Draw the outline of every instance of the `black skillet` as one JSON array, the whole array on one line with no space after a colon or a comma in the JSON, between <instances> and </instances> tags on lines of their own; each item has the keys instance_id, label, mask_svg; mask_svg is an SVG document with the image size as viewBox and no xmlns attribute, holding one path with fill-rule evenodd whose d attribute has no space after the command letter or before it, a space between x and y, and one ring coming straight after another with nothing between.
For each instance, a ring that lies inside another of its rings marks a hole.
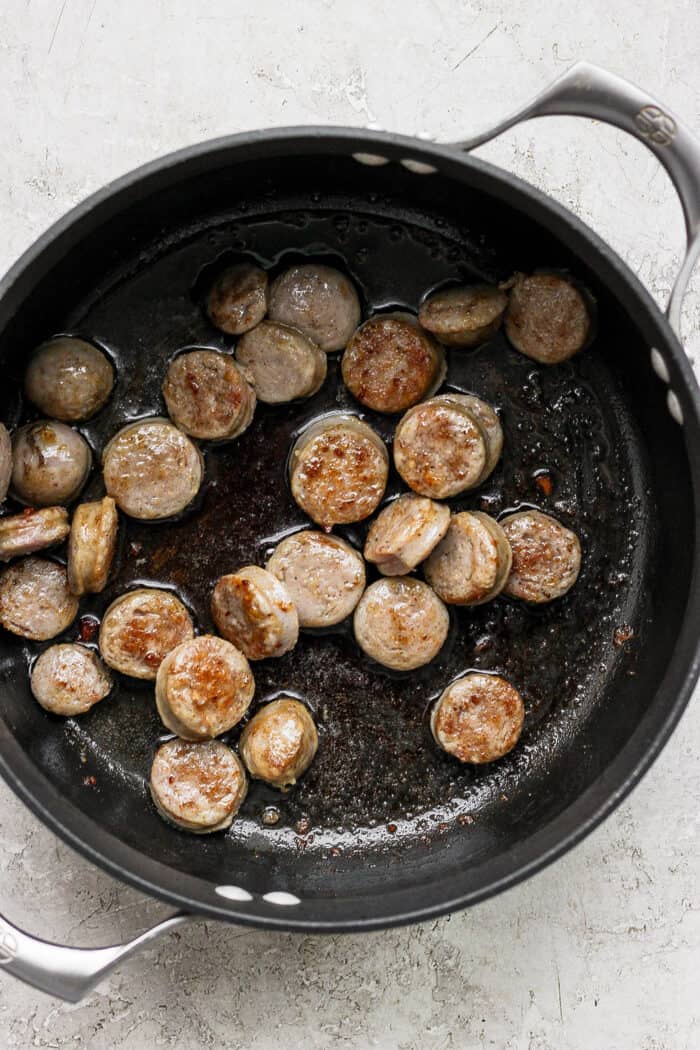
<instances>
[{"instance_id":1,"label":"black skillet","mask_svg":"<svg viewBox=\"0 0 700 1050\"><path fill-rule=\"evenodd\" d=\"M354 129L288 129L242 135L193 147L132 172L73 210L26 253L0 285L0 417L11 426L31 413L18 392L29 351L52 332L71 332L97 339L114 358L119 378L113 400L83 431L97 451L126 420L161 412L160 385L167 361L186 345L230 347L201 311L202 292L219 266L239 257L259 260L273 272L301 257L334 262L354 277L367 312L398 306L416 308L425 291L455 279L503 279L516 270L562 268L584 284L597 300L598 330L592 346L571 363L548 369L517 355L500 335L478 351L451 354L447 386L479 394L500 408L506 437L503 461L487 484L455 505L501 512L529 504L550 511L581 534L584 552L581 580L566 598L535 612L505 599L455 615L448 644L432 666L410 676L391 676L361 658L348 630L308 636L285 658L255 665L258 701L282 689L302 695L317 714L321 740L317 762L289 796L255 787L229 833L197 838L171 828L154 812L144 783L161 730L150 690L124 678L114 696L77 721L52 719L30 698L27 668L38 649L4 633L0 639L0 772L31 809L65 840L107 871L180 907L180 913L131 943L95 951L48 945L5 923L0 928L0 965L44 990L76 1001L121 957L192 913L276 929L312 931L369 929L420 920L466 906L516 883L563 853L611 812L654 760L682 713L698 674L697 498L700 444L698 388L677 336L682 295L700 244L700 147L687 130L640 91L593 66L577 65L512 120L458 148ZM617 255L568 212L521 181L464 153L522 118L564 112L607 120L642 139L666 166L682 198L688 229L688 253L666 319ZM246 561L260 562L277 535L304 523L287 490L283 465L294 434L312 415L353 404L332 362L327 384L312 402L260 408L250 429L235 444L206 450L207 484L196 507L179 520L156 526L127 522L114 578L64 637L74 640L118 593L137 582L155 581L178 590L205 631L212 580ZM426 713L432 697L468 667L501 671L523 691L528 709L523 741L509 757L483 769L463 768L431 744ZM390 441L394 421L367 413L369 421ZM97 471L86 494L101 492ZM347 537L361 544L359 527Z\"/></svg>"}]
</instances>

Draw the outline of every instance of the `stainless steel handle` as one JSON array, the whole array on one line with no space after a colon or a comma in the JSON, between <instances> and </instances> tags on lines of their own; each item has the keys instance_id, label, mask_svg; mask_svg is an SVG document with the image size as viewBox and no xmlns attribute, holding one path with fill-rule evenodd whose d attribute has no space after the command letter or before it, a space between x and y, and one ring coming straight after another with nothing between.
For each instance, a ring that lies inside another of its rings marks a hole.
<instances>
[{"instance_id":1,"label":"stainless steel handle","mask_svg":"<svg viewBox=\"0 0 700 1050\"><path fill-rule=\"evenodd\" d=\"M188 920L190 916L184 913L175 913L127 943L101 948L76 948L54 944L32 936L16 927L0 914L0 968L38 989L56 997L75 1003L79 1001L120 962L165 933Z\"/></svg>"},{"instance_id":2,"label":"stainless steel handle","mask_svg":"<svg viewBox=\"0 0 700 1050\"><path fill-rule=\"evenodd\" d=\"M579 62L554 81L529 103L491 129L455 144L466 151L489 141L515 125L530 118L551 115L574 115L600 120L618 127L642 141L655 155L667 171L680 199L685 221L687 242L685 256L671 293L667 309L668 320L679 338L682 301L694 266L700 254L700 141L681 121L642 90L620 77L586 62Z\"/></svg>"}]
</instances>

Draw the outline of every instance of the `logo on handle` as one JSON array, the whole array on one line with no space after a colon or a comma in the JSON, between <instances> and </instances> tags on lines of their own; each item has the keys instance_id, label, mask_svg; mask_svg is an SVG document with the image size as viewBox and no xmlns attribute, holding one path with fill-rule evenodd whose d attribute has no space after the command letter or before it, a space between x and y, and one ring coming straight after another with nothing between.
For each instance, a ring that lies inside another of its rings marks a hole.
<instances>
[{"instance_id":1,"label":"logo on handle","mask_svg":"<svg viewBox=\"0 0 700 1050\"><path fill-rule=\"evenodd\" d=\"M637 128L642 137L646 139L651 143L658 146L665 146L670 144L676 135L677 127L675 120L656 105L646 105L640 109L635 118Z\"/></svg>"}]
</instances>

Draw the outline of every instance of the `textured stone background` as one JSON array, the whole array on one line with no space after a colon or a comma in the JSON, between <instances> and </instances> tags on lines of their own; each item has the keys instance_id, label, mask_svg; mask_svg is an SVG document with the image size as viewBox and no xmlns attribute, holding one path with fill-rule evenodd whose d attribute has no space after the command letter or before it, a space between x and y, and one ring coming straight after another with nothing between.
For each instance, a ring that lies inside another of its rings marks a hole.
<instances>
[{"instance_id":1,"label":"textured stone background","mask_svg":"<svg viewBox=\"0 0 700 1050\"><path fill-rule=\"evenodd\" d=\"M130 961L81 1006L64 1006L0 975L1 1047L89 1047L93 1050L218 1047L270 1050L277 1047L544 1050L692 1050L699 1041L700 904L698 839L700 714L696 700L658 763L626 804L576 851L520 888L468 912L412 929L343 938L281 936L198 922ZM448 140L498 118L580 56L596 61L644 85L700 130L700 9L694 0L665 4L624 0L590 0L585 4L428 0L279 3L274 0L187 2L183 0L4 0L0 8L0 266L5 267L67 208L114 176L175 147L231 131L275 124L372 122L401 131L427 131ZM682 234L680 211L662 171L640 145L605 127L560 118L527 125L482 152L565 202L608 239L663 303L678 265ZM103 875L62 845L0 785L0 906L10 917L43 936L83 944L105 943L134 934L167 910ZM696 281L686 309L687 343L700 350L700 281Z\"/></svg>"}]
</instances>

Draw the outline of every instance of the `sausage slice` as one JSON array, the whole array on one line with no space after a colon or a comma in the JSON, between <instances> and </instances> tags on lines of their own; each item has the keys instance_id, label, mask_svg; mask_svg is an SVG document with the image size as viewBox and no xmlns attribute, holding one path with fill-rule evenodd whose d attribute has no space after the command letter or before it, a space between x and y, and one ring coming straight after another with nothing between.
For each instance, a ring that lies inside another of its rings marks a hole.
<instances>
[{"instance_id":1,"label":"sausage slice","mask_svg":"<svg viewBox=\"0 0 700 1050\"><path fill-rule=\"evenodd\" d=\"M180 354L170 362L162 389L168 413L178 428L196 439L217 441L230 440L240 435L249 425L253 417L256 401L254 392L231 355L207 349L201 349Z\"/></svg>"},{"instance_id":2,"label":"sausage slice","mask_svg":"<svg viewBox=\"0 0 700 1050\"><path fill-rule=\"evenodd\" d=\"M398 312L370 318L359 327L350 340L342 357L342 374L345 384L358 401L376 411L390 414L404 411L436 391L446 376L446 365L443 351L433 338L420 327L414 317L407 313Z\"/></svg>"},{"instance_id":3,"label":"sausage slice","mask_svg":"<svg viewBox=\"0 0 700 1050\"><path fill-rule=\"evenodd\" d=\"M70 717L85 713L110 693L113 684L111 676L97 655L83 645L71 643L52 645L40 655L33 667L30 682L32 693L41 706L51 713Z\"/></svg>"},{"instance_id":4,"label":"sausage slice","mask_svg":"<svg viewBox=\"0 0 700 1050\"><path fill-rule=\"evenodd\" d=\"M12 452L12 441L8 431L4 424L0 423L0 502L4 501L10 485L13 465Z\"/></svg>"},{"instance_id":5,"label":"sausage slice","mask_svg":"<svg viewBox=\"0 0 700 1050\"><path fill-rule=\"evenodd\" d=\"M50 340L38 348L31 359L25 375L25 394L45 415L62 421L73 422L88 419L99 411L110 397L114 383L114 369L104 353L92 344L78 338L62 336Z\"/></svg>"},{"instance_id":6,"label":"sausage slice","mask_svg":"<svg viewBox=\"0 0 700 1050\"><path fill-rule=\"evenodd\" d=\"M272 573L256 566L246 566L235 573L221 577L214 588L211 604L212 617L220 634L236 646L251 660L282 656L297 644L299 624L296 608L286 588Z\"/></svg>"},{"instance_id":7,"label":"sausage slice","mask_svg":"<svg viewBox=\"0 0 700 1050\"><path fill-rule=\"evenodd\" d=\"M156 679L156 703L161 719L170 730L185 740L201 740L215 737L229 730L241 720L254 695L255 683L246 657L228 641L211 635L203 635L184 642L172 649L161 662Z\"/></svg>"},{"instance_id":8,"label":"sausage slice","mask_svg":"<svg viewBox=\"0 0 700 1050\"><path fill-rule=\"evenodd\" d=\"M316 393L325 380L327 369L326 354L309 338L297 329L273 321L263 321L242 337L236 349L236 358L252 384L259 400L265 403L275 404L308 397Z\"/></svg>"},{"instance_id":9,"label":"sausage slice","mask_svg":"<svg viewBox=\"0 0 700 1050\"><path fill-rule=\"evenodd\" d=\"M372 514L383 497L388 475L388 454L383 441L368 425L355 417L344 413L332 413L308 427L295 442L290 459L291 490L296 503L317 523L329 529L334 525L360 521Z\"/></svg>"},{"instance_id":10,"label":"sausage slice","mask_svg":"<svg viewBox=\"0 0 700 1050\"><path fill-rule=\"evenodd\" d=\"M410 577L391 577L376 581L367 588L355 611L354 618L354 631L356 640L363 651L378 663L395 670L411 670L428 663L438 654L446 639L449 627L449 615L443 603L423 581Z\"/></svg>"},{"instance_id":11,"label":"sausage slice","mask_svg":"<svg viewBox=\"0 0 700 1050\"><path fill-rule=\"evenodd\" d=\"M168 420L155 417L127 425L112 438L103 452L103 476L106 490L123 512L132 517L145 520L158 520L178 514L190 504L199 490L203 477L203 462L200 452L188 437Z\"/></svg>"},{"instance_id":12,"label":"sausage slice","mask_svg":"<svg viewBox=\"0 0 700 1050\"><path fill-rule=\"evenodd\" d=\"M269 310L270 319L299 329L326 352L343 349L360 321L361 311L357 293L351 281L339 271L326 265L309 263L291 267L276 278L270 289Z\"/></svg>"},{"instance_id":13,"label":"sausage slice","mask_svg":"<svg viewBox=\"0 0 700 1050\"><path fill-rule=\"evenodd\" d=\"M435 499L443 499L455 496L478 485L485 477L488 463L487 438L481 425L465 405L456 401L454 395L441 395L413 407L402 417L396 429L394 439L394 462L401 477L416 493Z\"/></svg>"},{"instance_id":14,"label":"sausage slice","mask_svg":"<svg viewBox=\"0 0 700 1050\"><path fill-rule=\"evenodd\" d=\"M240 738L240 753L250 775L275 787L284 789L292 786L309 767L315 756L318 746L318 736L314 720L304 704L295 699L283 697L262 706L245 727Z\"/></svg>"},{"instance_id":15,"label":"sausage slice","mask_svg":"<svg viewBox=\"0 0 700 1050\"><path fill-rule=\"evenodd\" d=\"M512 345L523 354L543 364L557 364L570 358L580 351L588 340L591 328L591 319L585 299L573 282L559 275L550 273L537 273L530 276L518 274L511 288L508 306L505 316L505 331Z\"/></svg>"},{"instance_id":16,"label":"sausage slice","mask_svg":"<svg viewBox=\"0 0 700 1050\"><path fill-rule=\"evenodd\" d=\"M232 750L219 740L194 743L173 739L161 745L154 756L150 779L150 792L157 810L166 821L180 828L198 834L208 833L229 828L247 793L247 778L241 762Z\"/></svg>"},{"instance_id":17,"label":"sausage slice","mask_svg":"<svg viewBox=\"0 0 700 1050\"><path fill-rule=\"evenodd\" d=\"M231 335L239 335L251 329L263 319L267 311L268 299L268 275L260 268L248 263L240 263L227 268L217 279L210 290L207 301L207 311L211 320L218 328Z\"/></svg>"},{"instance_id":18,"label":"sausage slice","mask_svg":"<svg viewBox=\"0 0 700 1050\"><path fill-rule=\"evenodd\" d=\"M431 553L447 531L450 521L450 508L424 497L406 493L387 505L370 526L364 550L366 560L376 564L380 572L388 576L403 575L410 572Z\"/></svg>"},{"instance_id":19,"label":"sausage slice","mask_svg":"<svg viewBox=\"0 0 700 1050\"><path fill-rule=\"evenodd\" d=\"M67 511L62 507L49 507L40 509L28 508L20 514L0 518L0 561L8 561L15 557L25 556L56 545L64 541L70 530Z\"/></svg>"},{"instance_id":20,"label":"sausage slice","mask_svg":"<svg viewBox=\"0 0 700 1050\"><path fill-rule=\"evenodd\" d=\"M562 596L572 587L578 578L581 562L581 548L578 536L554 518L536 510L526 510L506 516L500 523L512 549L512 568L504 588L505 594L532 603L544 603Z\"/></svg>"},{"instance_id":21,"label":"sausage slice","mask_svg":"<svg viewBox=\"0 0 700 1050\"><path fill-rule=\"evenodd\" d=\"M78 596L88 593L100 593L106 585L115 552L118 530L118 516L115 501L108 496L99 501L80 504L74 511L68 550L68 577L71 591Z\"/></svg>"},{"instance_id":22,"label":"sausage slice","mask_svg":"<svg viewBox=\"0 0 700 1050\"><path fill-rule=\"evenodd\" d=\"M456 405L462 406L476 420L482 431L486 441L486 463L479 483L483 482L494 470L500 458L503 447L503 433L499 417L492 405L474 395L448 393L442 396Z\"/></svg>"},{"instance_id":23,"label":"sausage slice","mask_svg":"<svg viewBox=\"0 0 700 1050\"><path fill-rule=\"evenodd\" d=\"M352 613L360 598L365 586L365 570L362 556L347 543L337 537L313 530L306 530L287 537L279 543L265 567L283 583L296 607L300 627L320 628L336 625Z\"/></svg>"},{"instance_id":24,"label":"sausage slice","mask_svg":"<svg viewBox=\"0 0 700 1050\"><path fill-rule=\"evenodd\" d=\"M62 565L44 558L28 557L13 564L0 573L0 622L5 629L17 635L36 641L44 641L52 638L68 628L78 612L78 600L69 590L66 570Z\"/></svg>"},{"instance_id":25,"label":"sausage slice","mask_svg":"<svg viewBox=\"0 0 700 1050\"><path fill-rule=\"evenodd\" d=\"M496 597L504 587L511 565L511 550L503 530L495 520L482 512L461 512L452 516L446 534L425 563L426 580L444 602L457 605L479 605Z\"/></svg>"},{"instance_id":26,"label":"sausage slice","mask_svg":"<svg viewBox=\"0 0 700 1050\"><path fill-rule=\"evenodd\" d=\"M508 302L506 294L498 288L487 284L476 284L450 288L431 294L420 307L418 317L421 326L434 335L445 345L462 348L472 347L485 342L498 330Z\"/></svg>"},{"instance_id":27,"label":"sausage slice","mask_svg":"<svg viewBox=\"0 0 700 1050\"><path fill-rule=\"evenodd\" d=\"M51 506L70 503L79 493L88 478L92 464L92 453L85 439L75 430L63 423L49 420L42 420L21 426L13 435L13 467L11 483L13 493L21 502L36 506Z\"/></svg>"},{"instance_id":28,"label":"sausage slice","mask_svg":"<svg viewBox=\"0 0 700 1050\"><path fill-rule=\"evenodd\" d=\"M444 750L464 763L480 764L495 761L511 751L520 736L524 719L524 704L519 692L506 680L500 676L475 672L471 672L448 686L437 701L431 716L431 730L436 743Z\"/></svg>"},{"instance_id":29,"label":"sausage slice","mask_svg":"<svg viewBox=\"0 0 700 1050\"><path fill-rule=\"evenodd\" d=\"M177 646L193 637L193 626L188 611L180 600L170 592L154 588L138 588L119 597L107 608L100 626L99 647L104 661L112 668L132 677L155 681L158 669L167 654Z\"/></svg>"}]
</instances>

